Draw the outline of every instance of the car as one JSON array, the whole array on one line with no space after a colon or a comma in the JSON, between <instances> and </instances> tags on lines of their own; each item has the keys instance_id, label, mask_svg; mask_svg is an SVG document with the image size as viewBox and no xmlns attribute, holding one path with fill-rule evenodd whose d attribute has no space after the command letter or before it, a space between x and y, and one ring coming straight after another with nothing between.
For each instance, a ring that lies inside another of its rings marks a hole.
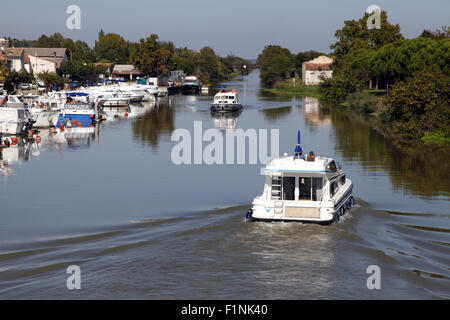
<instances>
[{"instance_id":1,"label":"car","mask_svg":"<svg viewBox=\"0 0 450 320\"><path fill-rule=\"evenodd\" d=\"M29 84L27 83L23 83L19 85L20 89L25 90L30 90L31 88Z\"/></svg>"}]
</instances>

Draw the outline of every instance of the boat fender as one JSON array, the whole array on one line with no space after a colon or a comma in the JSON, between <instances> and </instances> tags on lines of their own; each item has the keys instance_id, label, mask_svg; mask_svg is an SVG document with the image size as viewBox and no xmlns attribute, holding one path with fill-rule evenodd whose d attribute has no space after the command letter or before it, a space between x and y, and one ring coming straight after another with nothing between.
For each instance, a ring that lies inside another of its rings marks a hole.
<instances>
[{"instance_id":1,"label":"boat fender","mask_svg":"<svg viewBox=\"0 0 450 320\"><path fill-rule=\"evenodd\" d=\"M251 219L252 218L253 210L251 209L249 209L246 215L246 219Z\"/></svg>"},{"instance_id":2,"label":"boat fender","mask_svg":"<svg viewBox=\"0 0 450 320\"><path fill-rule=\"evenodd\" d=\"M343 204L340 209L340 213L339 213L342 217L345 213L345 209Z\"/></svg>"},{"instance_id":3,"label":"boat fender","mask_svg":"<svg viewBox=\"0 0 450 320\"><path fill-rule=\"evenodd\" d=\"M350 198L350 203L351 205L355 205L355 199L352 195Z\"/></svg>"},{"instance_id":4,"label":"boat fender","mask_svg":"<svg viewBox=\"0 0 450 320\"><path fill-rule=\"evenodd\" d=\"M340 219L339 214L336 213L334 216L334 221L335 223L339 222Z\"/></svg>"}]
</instances>

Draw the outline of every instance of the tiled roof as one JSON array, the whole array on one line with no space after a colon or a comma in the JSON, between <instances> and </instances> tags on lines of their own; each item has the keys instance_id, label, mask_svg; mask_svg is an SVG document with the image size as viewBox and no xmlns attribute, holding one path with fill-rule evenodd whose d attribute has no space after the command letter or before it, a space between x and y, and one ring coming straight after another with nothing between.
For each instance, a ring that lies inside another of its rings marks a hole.
<instances>
[{"instance_id":1,"label":"tiled roof","mask_svg":"<svg viewBox=\"0 0 450 320\"><path fill-rule=\"evenodd\" d=\"M51 58L55 57L55 53L57 58L62 58L66 55L67 49L65 48L19 48L24 50L25 54L27 54L31 56L37 56L42 58L46 57Z\"/></svg>"}]
</instances>

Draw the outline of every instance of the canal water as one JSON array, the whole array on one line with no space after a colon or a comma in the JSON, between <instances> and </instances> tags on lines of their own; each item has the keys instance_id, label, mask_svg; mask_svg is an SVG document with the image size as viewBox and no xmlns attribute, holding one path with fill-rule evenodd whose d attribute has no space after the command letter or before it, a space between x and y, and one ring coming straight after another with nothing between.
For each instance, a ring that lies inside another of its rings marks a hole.
<instances>
[{"instance_id":1,"label":"canal water","mask_svg":"<svg viewBox=\"0 0 450 320\"><path fill-rule=\"evenodd\" d=\"M258 70L225 85L237 89L244 109L240 114L225 118L211 115L209 107L213 95L186 96L178 95L159 99L156 105L135 105L127 118L119 116L92 128L77 128L53 135L41 130L41 143L19 142L19 146L0 151L0 299L7 299L305 299L391 299L450 298L450 221L449 198L450 194L448 152L429 154L420 149L400 150L367 127L336 112L323 112L315 98L281 97L263 93L259 86ZM188 129L194 141L194 121L200 121L203 131L216 127L222 135L225 129L270 129L279 129L279 152L293 154L299 128L302 133L303 150L330 156L341 162L347 175L353 182L357 204L339 223L325 226L290 223L251 223L244 220L253 198L263 192L264 177L260 175L261 164L174 164L170 156L176 143L170 140L175 129ZM81 271L81 290L68 290L66 268L77 264ZM382 289L367 289L368 266L379 266Z\"/></svg>"}]
</instances>

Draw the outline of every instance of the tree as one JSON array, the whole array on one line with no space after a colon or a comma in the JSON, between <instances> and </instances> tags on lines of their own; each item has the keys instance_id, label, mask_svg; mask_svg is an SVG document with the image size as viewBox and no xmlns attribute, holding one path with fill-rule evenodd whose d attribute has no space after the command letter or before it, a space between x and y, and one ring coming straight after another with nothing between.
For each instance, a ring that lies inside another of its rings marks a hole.
<instances>
[{"instance_id":1,"label":"tree","mask_svg":"<svg viewBox=\"0 0 450 320\"><path fill-rule=\"evenodd\" d=\"M353 20L348 20L344 22L344 27L335 32L335 37L339 40L330 47L334 50L334 54L338 59L355 50L362 48L368 48L377 49L389 43L391 43L404 38L400 32L400 27L398 24L394 25L390 24L387 20L387 14L384 10L381 13L381 29L368 30L367 25L367 20L370 15L366 13L362 18L357 21Z\"/></svg>"},{"instance_id":2,"label":"tree","mask_svg":"<svg viewBox=\"0 0 450 320\"><path fill-rule=\"evenodd\" d=\"M33 74L25 72L20 72L12 71L7 74L4 84L4 87L7 92L12 92L17 89L18 85L22 83L32 83L33 79Z\"/></svg>"},{"instance_id":3,"label":"tree","mask_svg":"<svg viewBox=\"0 0 450 320\"><path fill-rule=\"evenodd\" d=\"M172 65L172 60L174 48L172 43L158 42L159 36L153 33L151 36L145 39L140 39L138 44L133 44L130 55L130 62L144 74L153 76L157 76L162 74L166 74L169 72Z\"/></svg>"},{"instance_id":4,"label":"tree","mask_svg":"<svg viewBox=\"0 0 450 320\"><path fill-rule=\"evenodd\" d=\"M55 85L59 87L60 86L64 84L64 79L61 77L56 73L52 72L45 71L38 74L38 78L42 81L43 81L45 86L47 90Z\"/></svg>"},{"instance_id":5,"label":"tree","mask_svg":"<svg viewBox=\"0 0 450 320\"><path fill-rule=\"evenodd\" d=\"M433 39L434 40L441 40L450 37L450 27L442 27L442 30L437 30L433 32L433 31L428 30L424 30L420 36L420 37Z\"/></svg>"},{"instance_id":6,"label":"tree","mask_svg":"<svg viewBox=\"0 0 450 320\"><path fill-rule=\"evenodd\" d=\"M292 55L288 49L281 47L277 45L270 45L266 46L262 53L258 55L257 64L260 69L260 76L261 82L263 86L269 88L273 88L278 81L282 81L286 79L290 76L294 69L294 64Z\"/></svg>"},{"instance_id":7,"label":"tree","mask_svg":"<svg viewBox=\"0 0 450 320\"><path fill-rule=\"evenodd\" d=\"M99 34L99 39L96 41L94 49L94 54L97 61L108 61L113 62L119 64L124 64L128 62L129 56L129 44L124 38L117 34L111 33L104 35L103 36L102 31Z\"/></svg>"},{"instance_id":8,"label":"tree","mask_svg":"<svg viewBox=\"0 0 450 320\"><path fill-rule=\"evenodd\" d=\"M421 37L413 39L407 39L396 41L395 43L389 44L378 50L369 63L370 72L376 77L392 84L396 81L404 81L413 74L423 69L427 66L435 66L448 74L450 71L450 39L447 38L437 41L428 38Z\"/></svg>"},{"instance_id":9,"label":"tree","mask_svg":"<svg viewBox=\"0 0 450 320\"><path fill-rule=\"evenodd\" d=\"M388 122L394 124L394 130L400 133L415 137L419 137L426 132L440 132L448 138L450 137L450 110L449 106L450 90L450 77L442 72L439 68L427 67L423 70L417 72L406 81L396 83L393 87L389 96L386 100L386 109L383 114L383 118Z\"/></svg>"},{"instance_id":10,"label":"tree","mask_svg":"<svg viewBox=\"0 0 450 320\"><path fill-rule=\"evenodd\" d=\"M184 49L179 52L174 54L173 59L173 65L175 69L179 70L183 70L187 74L195 74L199 72L198 68L199 60L199 53L192 50L186 49Z\"/></svg>"},{"instance_id":11,"label":"tree","mask_svg":"<svg viewBox=\"0 0 450 320\"><path fill-rule=\"evenodd\" d=\"M219 57L215 53L213 49L209 47L203 47L200 51L198 63L199 65L200 77L202 82L211 84L212 83L216 83L220 81L223 77L222 66Z\"/></svg>"}]
</instances>

